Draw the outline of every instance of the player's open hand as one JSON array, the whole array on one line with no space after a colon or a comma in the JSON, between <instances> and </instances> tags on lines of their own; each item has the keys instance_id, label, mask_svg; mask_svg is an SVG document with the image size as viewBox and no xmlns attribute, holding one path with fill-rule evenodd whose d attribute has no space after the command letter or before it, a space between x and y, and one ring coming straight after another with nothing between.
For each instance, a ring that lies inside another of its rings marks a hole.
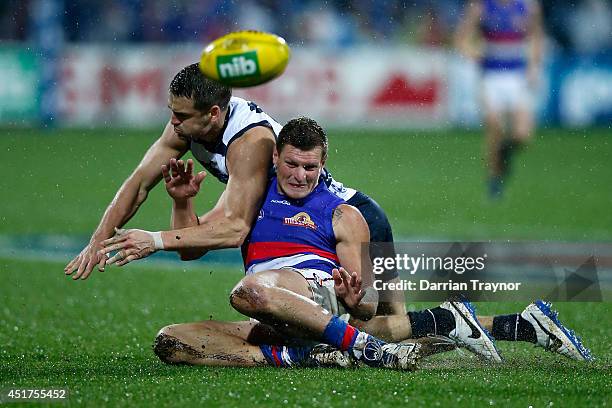
<instances>
[{"instance_id":1,"label":"player's open hand","mask_svg":"<svg viewBox=\"0 0 612 408\"><path fill-rule=\"evenodd\" d=\"M337 298L341 300L349 311L356 309L359 305L365 294L365 293L362 289L362 282L360 277L354 272L350 275L344 268L340 267L339 269L333 269L332 273L334 281L334 287Z\"/></svg>"},{"instance_id":2,"label":"player's open hand","mask_svg":"<svg viewBox=\"0 0 612 408\"><path fill-rule=\"evenodd\" d=\"M206 172L202 171L194 175L193 172L194 164L192 159L188 159L186 163L182 160L177 160L173 157L168 165L162 165L162 174L164 179L167 192L174 200L185 200L197 195L200 189L200 185L206 176Z\"/></svg>"},{"instance_id":3,"label":"player's open hand","mask_svg":"<svg viewBox=\"0 0 612 408\"><path fill-rule=\"evenodd\" d=\"M99 250L103 248L100 241L92 240L77 256L68 263L64 269L65 275L72 275L72 279L87 279L93 270L93 268L97 265L99 271L103 273L107 257L99 253Z\"/></svg>"},{"instance_id":4,"label":"player's open hand","mask_svg":"<svg viewBox=\"0 0 612 408\"><path fill-rule=\"evenodd\" d=\"M115 255L106 260L106 265L116 264L118 266L122 266L134 260L145 258L157 251L155 244L155 240L152 233L147 231L136 229L129 229L127 230L115 228L116 233L113 237L103 241L102 248L98 253L106 258L111 252L116 251Z\"/></svg>"}]
</instances>

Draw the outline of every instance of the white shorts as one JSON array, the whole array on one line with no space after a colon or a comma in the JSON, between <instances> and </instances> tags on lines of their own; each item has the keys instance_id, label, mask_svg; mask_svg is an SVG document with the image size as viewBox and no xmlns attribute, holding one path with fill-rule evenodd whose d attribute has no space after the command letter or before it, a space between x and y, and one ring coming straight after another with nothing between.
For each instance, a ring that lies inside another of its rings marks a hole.
<instances>
[{"instance_id":1,"label":"white shorts","mask_svg":"<svg viewBox=\"0 0 612 408\"><path fill-rule=\"evenodd\" d=\"M526 75L524 71L507 71L495 72L485 71L482 75L482 91L483 101L487 110L495 112L500 112L522 110L531 110L533 103L533 97Z\"/></svg>"},{"instance_id":2,"label":"white shorts","mask_svg":"<svg viewBox=\"0 0 612 408\"><path fill-rule=\"evenodd\" d=\"M335 315L339 316L347 313L344 307L337 299L334 287L334 281L331 275L322 271L314 269L302 269L290 267L284 267L280 269L284 269L298 273L305 278L308 284L314 301L328 311Z\"/></svg>"}]
</instances>

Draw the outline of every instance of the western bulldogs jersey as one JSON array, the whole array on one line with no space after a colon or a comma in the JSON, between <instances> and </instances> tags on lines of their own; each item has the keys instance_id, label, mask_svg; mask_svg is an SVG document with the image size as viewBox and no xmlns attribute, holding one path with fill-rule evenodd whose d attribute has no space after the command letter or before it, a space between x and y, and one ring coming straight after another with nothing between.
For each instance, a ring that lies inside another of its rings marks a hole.
<instances>
[{"instance_id":1,"label":"western bulldogs jersey","mask_svg":"<svg viewBox=\"0 0 612 408\"><path fill-rule=\"evenodd\" d=\"M266 270L288 267L316 269L331 274L332 269L340 267L336 251L336 240L332 225L332 215L334 209L345 202L330 191L322 180L308 196L299 200L293 200L277 192L277 180L274 176L269 183L266 197L257 219L243 248L243 254L246 274L251 274Z\"/></svg>"},{"instance_id":2,"label":"western bulldogs jersey","mask_svg":"<svg viewBox=\"0 0 612 408\"><path fill-rule=\"evenodd\" d=\"M273 119L254 103L237 97L231 97L226 120L221 133L222 137L214 147L207 146L192 139L190 148L195 158L214 176L223 183L227 183L229 177L226 162L227 150L232 143L250 129L259 126L263 126L271 129L276 139L283 127ZM329 172L324 169L324 182L334 194L346 201L355 194L356 190L344 187L341 183L334 180ZM270 168L270 175L274 175L274 170Z\"/></svg>"},{"instance_id":3,"label":"western bulldogs jersey","mask_svg":"<svg viewBox=\"0 0 612 408\"><path fill-rule=\"evenodd\" d=\"M481 29L485 42L485 52L481 65L484 70L517 70L524 69L527 64L527 36L529 21L529 0L484 0L481 18Z\"/></svg>"}]
</instances>

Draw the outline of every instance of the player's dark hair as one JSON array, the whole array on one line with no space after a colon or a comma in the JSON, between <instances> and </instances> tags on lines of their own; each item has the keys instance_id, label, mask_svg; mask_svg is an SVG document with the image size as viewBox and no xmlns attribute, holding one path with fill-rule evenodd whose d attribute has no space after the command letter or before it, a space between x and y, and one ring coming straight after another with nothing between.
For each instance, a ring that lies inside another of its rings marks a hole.
<instances>
[{"instance_id":1,"label":"player's dark hair","mask_svg":"<svg viewBox=\"0 0 612 408\"><path fill-rule=\"evenodd\" d=\"M305 117L300 117L291 120L285 124L279 134L276 144L277 153L280 153L285 145L290 145L304 151L308 151L318 147L322 147L322 158L326 160L328 148L328 141L326 133L318 123L312 119Z\"/></svg>"},{"instance_id":2,"label":"player's dark hair","mask_svg":"<svg viewBox=\"0 0 612 408\"><path fill-rule=\"evenodd\" d=\"M200 111L204 111L209 109L216 104L223 110L228 106L232 93L231 88L204 76L200 70L198 63L194 63L183 68L176 74L170 84L169 89L170 93L175 96L189 98L194 100L194 108Z\"/></svg>"}]
</instances>

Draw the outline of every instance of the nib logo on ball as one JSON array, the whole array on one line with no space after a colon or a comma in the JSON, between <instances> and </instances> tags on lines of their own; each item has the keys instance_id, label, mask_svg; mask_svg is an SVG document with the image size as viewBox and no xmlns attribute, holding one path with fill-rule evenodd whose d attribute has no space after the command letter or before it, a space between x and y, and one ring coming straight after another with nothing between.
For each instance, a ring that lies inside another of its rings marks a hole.
<instances>
[{"instance_id":1,"label":"nib logo on ball","mask_svg":"<svg viewBox=\"0 0 612 408\"><path fill-rule=\"evenodd\" d=\"M285 40L274 34L252 31L239 31L222 36L206 46L202 52L199 66L203 74L209 78L231 87L251 87L265 83L281 75L286 67L290 57L290 50Z\"/></svg>"},{"instance_id":2,"label":"nib logo on ball","mask_svg":"<svg viewBox=\"0 0 612 408\"><path fill-rule=\"evenodd\" d=\"M245 53L222 56L218 56L217 61L217 66L219 77L225 79L258 76L260 72L257 57L257 52L255 51Z\"/></svg>"}]
</instances>

